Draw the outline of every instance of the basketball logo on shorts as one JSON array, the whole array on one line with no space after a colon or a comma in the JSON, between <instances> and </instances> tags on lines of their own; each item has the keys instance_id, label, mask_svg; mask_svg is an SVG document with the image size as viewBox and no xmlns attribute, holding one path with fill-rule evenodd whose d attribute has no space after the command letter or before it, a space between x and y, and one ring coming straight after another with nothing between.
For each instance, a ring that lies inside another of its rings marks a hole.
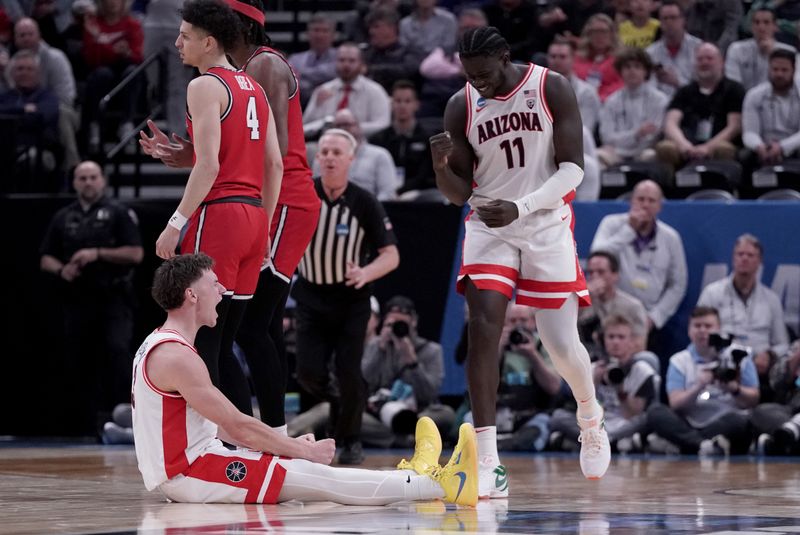
<instances>
[{"instance_id":1,"label":"basketball logo on shorts","mask_svg":"<svg viewBox=\"0 0 800 535\"><path fill-rule=\"evenodd\" d=\"M235 483L241 481L246 478L247 473L247 469L244 463L237 461L233 461L227 465L226 470L226 476L230 481Z\"/></svg>"}]
</instances>

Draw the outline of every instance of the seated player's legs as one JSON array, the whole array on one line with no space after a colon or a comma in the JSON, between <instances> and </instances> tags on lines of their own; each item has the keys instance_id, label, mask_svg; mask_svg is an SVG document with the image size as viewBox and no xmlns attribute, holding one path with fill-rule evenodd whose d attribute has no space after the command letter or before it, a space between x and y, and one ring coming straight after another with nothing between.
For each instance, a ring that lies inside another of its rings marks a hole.
<instances>
[{"instance_id":1,"label":"seated player's legs","mask_svg":"<svg viewBox=\"0 0 800 535\"><path fill-rule=\"evenodd\" d=\"M208 451L193 462L186 473L175 477L162 484L159 489L170 501L190 503L277 503L286 472L285 468L279 465L277 457L247 450L229 450L220 444Z\"/></svg>"}]
</instances>

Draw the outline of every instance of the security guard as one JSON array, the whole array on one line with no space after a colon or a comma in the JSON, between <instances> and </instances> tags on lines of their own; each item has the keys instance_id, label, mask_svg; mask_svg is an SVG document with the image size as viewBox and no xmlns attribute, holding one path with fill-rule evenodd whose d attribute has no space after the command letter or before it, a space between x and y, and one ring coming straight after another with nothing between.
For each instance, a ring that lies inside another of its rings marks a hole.
<instances>
[{"instance_id":1,"label":"security guard","mask_svg":"<svg viewBox=\"0 0 800 535\"><path fill-rule=\"evenodd\" d=\"M129 401L132 363L133 309L133 266L142 262L143 251L136 213L104 195L106 180L99 165L91 161L84 161L75 168L73 186L77 193L77 200L57 212L51 221L40 248L40 268L62 280L66 370L65 383L75 396L73 400L80 408L83 431L96 430L98 411L109 412L117 402Z\"/></svg>"}]
</instances>

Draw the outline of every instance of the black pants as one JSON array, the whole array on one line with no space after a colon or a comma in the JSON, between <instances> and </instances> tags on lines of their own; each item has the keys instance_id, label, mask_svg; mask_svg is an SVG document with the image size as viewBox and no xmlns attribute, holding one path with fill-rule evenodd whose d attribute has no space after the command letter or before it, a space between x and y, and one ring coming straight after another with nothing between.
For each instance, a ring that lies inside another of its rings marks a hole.
<instances>
[{"instance_id":1,"label":"black pants","mask_svg":"<svg viewBox=\"0 0 800 535\"><path fill-rule=\"evenodd\" d=\"M208 369L212 382L236 407L239 411L249 415L253 414L249 384L240 365L233 352L233 344L247 304L245 300L235 300L225 295L217 307L218 317L216 325L212 328L202 326L196 337L195 346Z\"/></svg>"},{"instance_id":2,"label":"black pants","mask_svg":"<svg viewBox=\"0 0 800 535\"><path fill-rule=\"evenodd\" d=\"M64 303L64 326L66 361L64 382L73 390L70 402L74 403L80 417L82 432L91 433L96 431L98 413L109 413L117 403L130 402L132 366L134 348L132 347L133 327L133 311L131 297L126 290L95 293L87 292L75 299L67 299Z\"/></svg>"},{"instance_id":3,"label":"black pants","mask_svg":"<svg viewBox=\"0 0 800 535\"><path fill-rule=\"evenodd\" d=\"M362 417L366 404L366 386L361 373L361 367L366 329L370 314L369 298L348 302L332 302L321 299L312 306L299 300L296 311L297 317L297 381L313 395L331 402L331 420L336 440L340 442L352 442L358 440L362 422ZM329 370L331 362L338 385L338 393L331 383Z\"/></svg>"},{"instance_id":4,"label":"black pants","mask_svg":"<svg viewBox=\"0 0 800 535\"><path fill-rule=\"evenodd\" d=\"M787 406L776 403L763 403L758 405L753 409L750 420L755 439L762 433L772 434L793 416L792 410Z\"/></svg>"},{"instance_id":5,"label":"black pants","mask_svg":"<svg viewBox=\"0 0 800 535\"><path fill-rule=\"evenodd\" d=\"M268 269L264 269L260 274L257 288L253 297L248 304L237 335L236 340L245 355L252 381L252 387L259 405L261 421L272 427L279 427L285 425L284 401L288 377L288 367L283 332L283 315L290 288L289 284L275 275Z\"/></svg>"},{"instance_id":6,"label":"black pants","mask_svg":"<svg viewBox=\"0 0 800 535\"><path fill-rule=\"evenodd\" d=\"M648 429L678 446L683 454L696 454L702 441L721 434L731 441L731 454L742 454L747 453L752 438L752 434L749 426L749 416L737 413L732 413L721 417L708 426L700 429L695 429L682 417L665 405L654 405L647 410L647 425Z\"/></svg>"}]
</instances>

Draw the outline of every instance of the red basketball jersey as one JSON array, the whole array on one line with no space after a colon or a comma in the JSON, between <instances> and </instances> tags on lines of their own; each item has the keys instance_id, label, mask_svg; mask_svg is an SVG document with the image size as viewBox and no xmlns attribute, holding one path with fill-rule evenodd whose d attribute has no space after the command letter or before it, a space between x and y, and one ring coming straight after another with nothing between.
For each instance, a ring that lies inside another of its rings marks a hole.
<instances>
[{"instance_id":1,"label":"red basketball jersey","mask_svg":"<svg viewBox=\"0 0 800 535\"><path fill-rule=\"evenodd\" d=\"M312 173L307 160L307 155L303 129L299 82L297 77L290 65L280 53L270 47L258 47L242 67L245 71L252 60L260 54L273 54L285 62L291 71L295 81L295 91L289 95L288 104L287 129L287 152L283 159L284 173L278 203L293 207L318 209L320 202L315 192L311 178Z\"/></svg>"},{"instance_id":2,"label":"red basketball jersey","mask_svg":"<svg viewBox=\"0 0 800 535\"><path fill-rule=\"evenodd\" d=\"M225 86L229 97L229 105L221 117L221 136L219 154L219 171L212 187L204 201L233 196L245 196L260 199L263 185L265 148L268 122L270 119L267 98L261 86L251 77L242 71L233 70L222 67L212 67L203 76L212 76ZM187 113L187 127L190 138L194 141L191 116Z\"/></svg>"}]
</instances>

